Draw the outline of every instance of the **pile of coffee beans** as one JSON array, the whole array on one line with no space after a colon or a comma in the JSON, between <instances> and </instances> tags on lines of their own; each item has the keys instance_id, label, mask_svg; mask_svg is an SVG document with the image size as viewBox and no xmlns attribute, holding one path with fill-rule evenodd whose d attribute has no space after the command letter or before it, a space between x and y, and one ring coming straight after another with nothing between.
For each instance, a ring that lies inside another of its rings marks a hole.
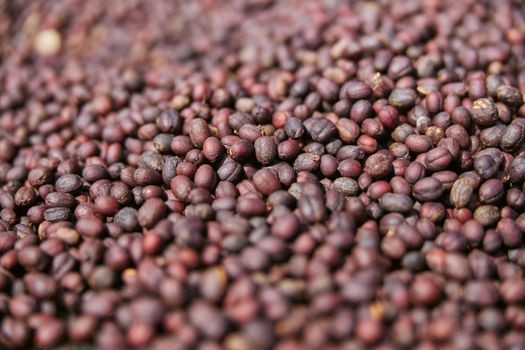
<instances>
[{"instance_id":1,"label":"pile of coffee beans","mask_svg":"<svg viewBox=\"0 0 525 350\"><path fill-rule=\"evenodd\" d=\"M0 5L0 349L148 349L249 350L342 349L492 350L525 349L525 10L522 0L407 0L349 1L327 0L58 1L12 0Z\"/></svg>"}]
</instances>

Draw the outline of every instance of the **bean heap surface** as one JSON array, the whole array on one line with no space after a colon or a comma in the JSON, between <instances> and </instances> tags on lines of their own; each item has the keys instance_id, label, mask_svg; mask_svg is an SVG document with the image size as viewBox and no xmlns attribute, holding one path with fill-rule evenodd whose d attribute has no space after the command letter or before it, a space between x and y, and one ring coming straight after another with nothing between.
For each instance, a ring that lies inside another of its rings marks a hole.
<instances>
[{"instance_id":1,"label":"bean heap surface","mask_svg":"<svg viewBox=\"0 0 525 350\"><path fill-rule=\"evenodd\" d=\"M369 1L308 0L80 1L17 0L0 2L0 349L135 349L262 350L266 349L391 350L492 350L525 348L525 103L525 9L521 0L391 0Z\"/></svg>"}]
</instances>

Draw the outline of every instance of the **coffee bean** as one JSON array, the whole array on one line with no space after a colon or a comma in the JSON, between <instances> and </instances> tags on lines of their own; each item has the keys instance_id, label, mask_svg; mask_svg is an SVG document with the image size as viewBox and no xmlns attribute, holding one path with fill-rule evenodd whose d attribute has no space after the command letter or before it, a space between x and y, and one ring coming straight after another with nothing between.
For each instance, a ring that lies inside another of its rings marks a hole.
<instances>
[{"instance_id":1,"label":"coffee bean","mask_svg":"<svg viewBox=\"0 0 525 350\"><path fill-rule=\"evenodd\" d=\"M277 191L281 188L281 185L277 174L273 171L269 169L260 169L253 175L252 180L257 190L263 194L268 196Z\"/></svg>"},{"instance_id":2,"label":"coffee bean","mask_svg":"<svg viewBox=\"0 0 525 350\"><path fill-rule=\"evenodd\" d=\"M464 290L464 298L467 303L477 306L490 306L495 304L498 300L498 294L496 289L492 283L487 281L473 281L467 283Z\"/></svg>"},{"instance_id":3,"label":"coffee bean","mask_svg":"<svg viewBox=\"0 0 525 350\"><path fill-rule=\"evenodd\" d=\"M63 227L56 230L52 236L57 238L69 245L75 245L79 242L80 236L78 232L75 229Z\"/></svg>"},{"instance_id":4,"label":"coffee bean","mask_svg":"<svg viewBox=\"0 0 525 350\"><path fill-rule=\"evenodd\" d=\"M414 90L407 88L395 88L390 94L388 100L389 104L396 108L403 109L407 109L411 107L415 104L417 98L417 94Z\"/></svg>"},{"instance_id":5,"label":"coffee bean","mask_svg":"<svg viewBox=\"0 0 525 350\"><path fill-rule=\"evenodd\" d=\"M140 208L137 213L137 220L140 226L144 227L149 228L156 224L165 214L165 207L164 203L161 199L157 198L153 198L147 200Z\"/></svg>"},{"instance_id":6,"label":"coffee bean","mask_svg":"<svg viewBox=\"0 0 525 350\"><path fill-rule=\"evenodd\" d=\"M322 118L312 118L307 120L311 123L304 124L307 131L312 139L317 142L325 143L331 140L335 135L337 131L336 127L330 120Z\"/></svg>"},{"instance_id":7,"label":"coffee bean","mask_svg":"<svg viewBox=\"0 0 525 350\"><path fill-rule=\"evenodd\" d=\"M24 283L30 295L38 299L44 299L52 297L56 293L57 287L55 281L51 277L46 275L42 273L29 273L24 276Z\"/></svg>"},{"instance_id":8,"label":"coffee bean","mask_svg":"<svg viewBox=\"0 0 525 350\"><path fill-rule=\"evenodd\" d=\"M299 199L297 204L299 209L300 210L304 220L309 223L319 222L324 218L326 213L323 201L320 197L311 195L305 195Z\"/></svg>"},{"instance_id":9,"label":"coffee bean","mask_svg":"<svg viewBox=\"0 0 525 350\"><path fill-rule=\"evenodd\" d=\"M505 104L513 107L517 107L523 104L523 98L522 94L519 90L512 86L506 85L499 85L496 90L495 93L497 99Z\"/></svg>"},{"instance_id":10,"label":"coffee bean","mask_svg":"<svg viewBox=\"0 0 525 350\"><path fill-rule=\"evenodd\" d=\"M525 131L523 126L513 123L502 130L500 142L501 148L505 151L511 152L516 150L522 145L525 138Z\"/></svg>"},{"instance_id":11,"label":"coffee bean","mask_svg":"<svg viewBox=\"0 0 525 350\"><path fill-rule=\"evenodd\" d=\"M500 214L499 210L496 206L490 205L482 205L477 208L474 212L474 218L480 222L484 226L490 226L496 224L500 218Z\"/></svg>"},{"instance_id":12,"label":"coffee bean","mask_svg":"<svg viewBox=\"0 0 525 350\"><path fill-rule=\"evenodd\" d=\"M499 234L502 239L504 244L509 247L516 247L521 243L522 239L522 233L521 231L513 220L509 218L502 218L498 223L495 231Z\"/></svg>"},{"instance_id":13,"label":"coffee bean","mask_svg":"<svg viewBox=\"0 0 525 350\"><path fill-rule=\"evenodd\" d=\"M217 173L220 179L224 181L230 181L235 183L239 181L243 176L244 171L241 165L237 162L231 159L226 159L218 169L217 168Z\"/></svg>"},{"instance_id":14,"label":"coffee bean","mask_svg":"<svg viewBox=\"0 0 525 350\"><path fill-rule=\"evenodd\" d=\"M45 197L45 204L49 207L66 207L70 208L74 206L76 203L75 199L72 195L68 193L52 192Z\"/></svg>"},{"instance_id":15,"label":"coffee bean","mask_svg":"<svg viewBox=\"0 0 525 350\"><path fill-rule=\"evenodd\" d=\"M61 341L63 336L65 332L65 327L62 321L50 318L41 323L36 330L35 339L36 344L40 347L47 348L51 348L57 345Z\"/></svg>"},{"instance_id":16,"label":"coffee bean","mask_svg":"<svg viewBox=\"0 0 525 350\"><path fill-rule=\"evenodd\" d=\"M397 212L404 213L408 212L412 209L413 203L409 196L401 194L390 193L386 193L379 199L379 203L382 209L389 212Z\"/></svg>"},{"instance_id":17,"label":"coffee bean","mask_svg":"<svg viewBox=\"0 0 525 350\"><path fill-rule=\"evenodd\" d=\"M482 127L492 126L498 118L498 111L494 103L491 99L485 98L475 100L470 111L473 119L476 124Z\"/></svg>"},{"instance_id":18,"label":"coffee bean","mask_svg":"<svg viewBox=\"0 0 525 350\"><path fill-rule=\"evenodd\" d=\"M132 231L138 226L137 211L130 207L124 207L116 213L114 217L113 222L121 227L128 232Z\"/></svg>"},{"instance_id":19,"label":"coffee bean","mask_svg":"<svg viewBox=\"0 0 525 350\"><path fill-rule=\"evenodd\" d=\"M472 179L468 177L463 177L455 181L450 192L450 202L457 208L465 207L470 201L474 190L474 184Z\"/></svg>"},{"instance_id":20,"label":"coffee bean","mask_svg":"<svg viewBox=\"0 0 525 350\"><path fill-rule=\"evenodd\" d=\"M55 183L55 189L59 192L69 193L73 193L80 189L82 185L81 177L75 174L67 174L58 178L56 182Z\"/></svg>"},{"instance_id":21,"label":"coffee bean","mask_svg":"<svg viewBox=\"0 0 525 350\"><path fill-rule=\"evenodd\" d=\"M71 213L70 209L65 207L58 207L54 208L50 208L45 210L44 213L44 219L51 222L64 221L68 219L70 217Z\"/></svg>"},{"instance_id":22,"label":"coffee bean","mask_svg":"<svg viewBox=\"0 0 525 350\"><path fill-rule=\"evenodd\" d=\"M425 156L426 164L426 168L432 172L441 171L447 168L453 159L452 155L447 148L443 147L437 147L426 153L426 158Z\"/></svg>"},{"instance_id":23,"label":"coffee bean","mask_svg":"<svg viewBox=\"0 0 525 350\"><path fill-rule=\"evenodd\" d=\"M370 175L375 178L383 178L389 175L393 170L392 162L393 158L389 152L381 152L381 151L371 156L366 160L364 171Z\"/></svg>"},{"instance_id":24,"label":"coffee bean","mask_svg":"<svg viewBox=\"0 0 525 350\"><path fill-rule=\"evenodd\" d=\"M158 126L161 131L167 133L171 133L176 132L180 130L182 126L182 122L180 117L178 113L175 109L167 109L160 114L156 121Z\"/></svg>"},{"instance_id":25,"label":"coffee bean","mask_svg":"<svg viewBox=\"0 0 525 350\"><path fill-rule=\"evenodd\" d=\"M254 144L255 152L256 157L258 162L264 165L268 165L272 163L275 159L277 155L277 147L272 137L266 136L261 136L256 140Z\"/></svg>"}]
</instances>

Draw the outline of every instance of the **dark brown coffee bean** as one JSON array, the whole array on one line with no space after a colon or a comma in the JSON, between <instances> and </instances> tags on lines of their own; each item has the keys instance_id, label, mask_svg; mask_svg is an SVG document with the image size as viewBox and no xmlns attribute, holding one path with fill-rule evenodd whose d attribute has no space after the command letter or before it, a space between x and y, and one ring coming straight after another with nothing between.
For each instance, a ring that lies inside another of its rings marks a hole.
<instances>
[{"instance_id":1,"label":"dark brown coffee bean","mask_svg":"<svg viewBox=\"0 0 525 350\"><path fill-rule=\"evenodd\" d=\"M55 187L56 191L60 192L69 193L73 193L80 189L81 185L82 187L82 182L81 177L75 174L67 174L58 178L56 182L55 183Z\"/></svg>"},{"instance_id":2,"label":"dark brown coffee bean","mask_svg":"<svg viewBox=\"0 0 525 350\"><path fill-rule=\"evenodd\" d=\"M404 213L408 212L412 209L413 203L412 199L407 195L391 193L386 193L379 199L379 203L382 209L389 212L397 212Z\"/></svg>"},{"instance_id":3,"label":"dark brown coffee bean","mask_svg":"<svg viewBox=\"0 0 525 350\"><path fill-rule=\"evenodd\" d=\"M431 202L439 200L444 191L444 186L440 181L433 177L426 177L416 182L413 187L412 191L414 198L421 202Z\"/></svg>"},{"instance_id":4,"label":"dark brown coffee bean","mask_svg":"<svg viewBox=\"0 0 525 350\"><path fill-rule=\"evenodd\" d=\"M410 164L407 168L404 175L405 178L409 183L414 184L419 180L425 177L425 167L419 162L416 161L411 163Z\"/></svg>"},{"instance_id":5,"label":"dark brown coffee bean","mask_svg":"<svg viewBox=\"0 0 525 350\"><path fill-rule=\"evenodd\" d=\"M166 154L170 152L171 150L171 144L174 136L170 134L159 134L154 137L153 142L155 149L162 154Z\"/></svg>"},{"instance_id":6,"label":"dark brown coffee bean","mask_svg":"<svg viewBox=\"0 0 525 350\"><path fill-rule=\"evenodd\" d=\"M226 159L222 164L217 170L218 175L221 180L226 181L234 182L235 183L240 181L244 175L244 171L241 165L237 162L232 159Z\"/></svg>"},{"instance_id":7,"label":"dark brown coffee bean","mask_svg":"<svg viewBox=\"0 0 525 350\"><path fill-rule=\"evenodd\" d=\"M516 88L512 86L506 85L501 85L497 87L495 94L497 99L502 102L509 106L513 107L517 107L523 105L523 97L521 92Z\"/></svg>"},{"instance_id":8,"label":"dark brown coffee bean","mask_svg":"<svg viewBox=\"0 0 525 350\"><path fill-rule=\"evenodd\" d=\"M48 194L45 199L45 204L49 207L68 207L70 208L74 206L76 202L74 197L71 194L67 193L53 192L49 194Z\"/></svg>"},{"instance_id":9,"label":"dark brown coffee bean","mask_svg":"<svg viewBox=\"0 0 525 350\"><path fill-rule=\"evenodd\" d=\"M370 156L366 161L364 171L369 174L373 177L379 179L386 177L392 173L393 169L392 163L393 157L389 152L385 151L381 151L377 153Z\"/></svg>"},{"instance_id":10,"label":"dark brown coffee bean","mask_svg":"<svg viewBox=\"0 0 525 350\"><path fill-rule=\"evenodd\" d=\"M177 111L174 109L167 109L161 113L156 121L157 125L161 131L167 133L171 133L176 132L180 130L182 126L182 122Z\"/></svg>"},{"instance_id":11,"label":"dark brown coffee bean","mask_svg":"<svg viewBox=\"0 0 525 350\"><path fill-rule=\"evenodd\" d=\"M480 139L484 146L489 147L498 147L500 144L503 133L506 128L503 124L498 124L494 126L489 128L483 129L483 130L480 134Z\"/></svg>"},{"instance_id":12,"label":"dark brown coffee bean","mask_svg":"<svg viewBox=\"0 0 525 350\"><path fill-rule=\"evenodd\" d=\"M199 301L191 304L189 311L189 318L192 324L201 332L206 336L212 339L218 339L222 337L227 330L228 324L226 317L212 306L203 301Z\"/></svg>"},{"instance_id":13,"label":"dark brown coffee bean","mask_svg":"<svg viewBox=\"0 0 525 350\"><path fill-rule=\"evenodd\" d=\"M467 283L464 289L464 299L466 302L475 306L490 306L495 304L498 300L498 294L496 289L492 283L488 281L473 281Z\"/></svg>"},{"instance_id":14,"label":"dark brown coffee bean","mask_svg":"<svg viewBox=\"0 0 525 350\"><path fill-rule=\"evenodd\" d=\"M305 125L306 130L312 139L317 142L326 143L332 139L335 135L337 133L337 129L335 125L329 120L324 118L310 118Z\"/></svg>"},{"instance_id":15,"label":"dark brown coffee bean","mask_svg":"<svg viewBox=\"0 0 525 350\"><path fill-rule=\"evenodd\" d=\"M344 87L345 89L346 95L349 99L354 100L366 99L372 92L372 90L370 86L363 82L359 81L350 81L345 83Z\"/></svg>"},{"instance_id":16,"label":"dark brown coffee bean","mask_svg":"<svg viewBox=\"0 0 525 350\"><path fill-rule=\"evenodd\" d=\"M65 327L62 321L56 319L50 318L47 319L39 325L36 331L35 337L35 341L38 346L44 348L52 348L58 345L64 335L65 331Z\"/></svg>"},{"instance_id":17,"label":"dark brown coffee bean","mask_svg":"<svg viewBox=\"0 0 525 350\"><path fill-rule=\"evenodd\" d=\"M316 89L319 94L324 99L328 101L333 101L338 98L336 97L338 96L339 90L338 86L332 81L327 79L321 78L316 85Z\"/></svg>"},{"instance_id":18,"label":"dark brown coffee bean","mask_svg":"<svg viewBox=\"0 0 525 350\"><path fill-rule=\"evenodd\" d=\"M522 233L521 231L513 220L509 218L502 218L498 223L496 228L496 232L500 235L505 246L512 247L516 247L521 243L522 239Z\"/></svg>"},{"instance_id":19,"label":"dark brown coffee bean","mask_svg":"<svg viewBox=\"0 0 525 350\"><path fill-rule=\"evenodd\" d=\"M432 172L441 171L447 168L453 159L452 155L447 148L443 147L437 147L427 152L425 157L426 163L426 168Z\"/></svg>"},{"instance_id":20,"label":"dark brown coffee bean","mask_svg":"<svg viewBox=\"0 0 525 350\"><path fill-rule=\"evenodd\" d=\"M97 197L95 201L95 207L97 211L105 215L109 216L113 216L118 210L119 204L117 199L112 196L100 196L102 197Z\"/></svg>"},{"instance_id":21,"label":"dark brown coffee bean","mask_svg":"<svg viewBox=\"0 0 525 350\"><path fill-rule=\"evenodd\" d=\"M175 155L180 156L185 156L186 153L190 150L194 148L194 147L191 140L189 136L188 136L179 135L174 137L171 143L171 149Z\"/></svg>"},{"instance_id":22,"label":"dark brown coffee bean","mask_svg":"<svg viewBox=\"0 0 525 350\"><path fill-rule=\"evenodd\" d=\"M28 270L43 270L47 263L48 262L45 255L38 247L33 246L29 246L21 249L17 252L17 256L18 262Z\"/></svg>"},{"instance_id":23,"label":"dark brown coffee bean","mask_svg":"<svg viewBox=\"0 0 525 350\"><path fill-rule=\"evenodd\" d=\"M522 302L525 298L525 280L521 279L508 279L501 284L500 289L500 294L503 300L508 303L517 303Z\"/></svg>"},{"instance_id":24,"label":"dark brown coffee bean","mask_svg":"<svg viewBox=\"0 0 525 350\"><path fill-rule=\"evenodd\" d=\"M474 102L470 110L472 118L476 124L482 127L485 127L494 125L498 118L498 111L494 103L491 99L485 98L480 98Z\"/></svg>"},{"instance_id":25,"label":"dark brown coffee bean","mask_svg":"<svg viewBox=\"0 0 525 350\"><path fill-rule=\"evenodd\" d=\"M154 226L160 219L164 217L166 208L163 201L158 198L153 198L147 200L140 208L137 213L137 218L139 225L146 228L150 228Z\"/></svg>"},{"instance_id":26,"label":"dark brown coffee bean","mask_svg":"<svg viewBox=\"0 0 525 350\"><path fill-rule=\"evenodd\" d=\"M501 147L504 151L511 152L516 150L520 148L523 143L525 139L525 131L522 125L518 125L517 123L513 123L506 127L502 132L500 141Z\"/></svg>"},{"instance_id":27,"label":"dark brown coffee bean","mask_svg":"<svg viewBox=\"0 0 525 350\"><path fill-rule=\"evenodd\" d=\"M137 168L134 173L133 177L137 185L142 186L161 184L162 180L161 174L157 171L151 169L145 168Z\"/></svg>"},{"instance_id":28,"label":"dark brown coffee bean","mask_svg":"<svg viewBox=\"0 0 525 350\"><path fill-rule=\"evenodd\" d=\"M82 176L86 181L91 182L95 182L95 181L109 177L108 173L107 168L99 164L92 164L94 165L89 165L84 168L82 172Z\"/></svg>"},{"instance_id":29,"label":"dark brown coffee bean","mask_svg":"<svg viewBox=\"0 0 525 350\"><path fill-rule=\"evenodd\" d=\"M362 167L361 163L354 159L345 159L338 163L336 170L338 171L341 176L347 177L358 178L362 173ZM321 159L321 171L323 170L322 168L324 155ZM337 161L335 158L335 162L337 163Z\"/></svg>"},{"instance_id":30,"label":"dark brown coffee bean","mask_svg":"<svg viewBox=\"0 0 525 350\"><path fill-rule=\"evenodd\" d=\"M67 333L70 338L75 342L84 342L90 340L94 333L97 327L97 322L95 318L89 315L82 315L77 317L69 319L67 326Z\"/></svg>"},{"instance_id":31,"label":"dark brown coffee bean","mask_svg":"<svg viewBox=\"0 0 525 350\"><path fill-rule=\"evenodd\" d=\"M163 158L159 153L151 151L146 151L139 157L138 164L139 168L143 168L152 170L156 171L160 171L163 167L164 162Z\"/></svg>"},{"instance_id":32,"label":"dark brown coffee bean","mask_svg":"<svg viewBox=\"0 0 525 350\"><path fill-rule=\"evenodd\" d=\"M65 207L58 207L54 208L49 208L44 211L44 216L45 220L53 222L62 221L66 221L70 217L71 213L70 209Z\"/></svg>"},{"instance_id":33,"label":"dark brown coffee bean","mask_svg":"<svg viewBox=\"0 0 525 350\"><path fill-rule=\"evenodd\" d=\"M209 129L206 121L200 118L195 118L190 121L188 125L190 139L193 145L198 148L202 148L205 141L210 135Z\"/></svg>"},{"instance_id":34,"label":"dark brown coffee bean","mask_svg":"<svg viewBox=\"0 0 525 350\"><path fill-rule=\"evenodd\" d=\"M304 221L308 223L313 223L318 222L323 220L325 216L325 207L321 197L310 195L305 195L298 200L298 207L301 212Z\"/></svg>"},{"instance_id":35,"label":"dark brown coffee bean","mask_svg":"<svg viewBox=\"0 0 525 350\"><path fill-rule=\"evenodd\" d=\"M468 177L464 177L456 180L454 183L450 192L450 202L457 208L465 207L470 201L474 191L474 184L472 179Z\"/></svg>"},{"instance_id":36,"label":"dark brown coffee bean","mask_svg":"<svg viewBox=\"0 0 525 350\"><path fill-rule=\"evenodd\" d=\"M51 181L53 174L51 169L43 167L37 167L39 168L32 169L29 171L28 176L28 180L31 185L35 187L38 186L48 183Z\"/></svg>"},{"instance_id":37,"label":"dark brown coffee bean","mask_svg":"<svg viewBox=\"0 0 525 350\"><path fill-rule=\"evenodd\" d=\"M292 140L285 140L278 145L278 155L280 159L287 160L293 159L301 152L301 148L297 142L298 141Z\"/></svg>"},{"instance_id":38,"label":"dark brown coffee bean","mask_svg":"<svg viewBox=\"0 0 525 350\"><path fill-rule=\"evenodd\" d=\"M461 254L457 253L447 253L445 256L444 267L444 271L446 275L452 278L459 280L466 280L470 277L470 273L469 264L467 258Z\"/></svg>"},{"instance_id":39,"label":"dark brown coffee bean","mask_svg":"<svg viewBox=\"0 0 525 350\"><path fill-rule=\"evenodd\" d=\"M331 189L343 195L344 196L353 196L358 195L360 191L358 183L353 179L346 177L340 177L336 179L332 182Z\"/></svg>"},{"instance_id":40,"label":"dark brown coffee bean","mask_svg":"<svg viewBox=\"0 0 525 350\"><path fill-rule=\"evenodd\" d=\"M106 230L104 223L99 219L95 217L89 217L87 218L83 218L77 221L76 225L76 229L82 236L87 237L93 238L100 237Z\"/></svg>"},{"instance_id":41,"label":"dark brown coffee bean","mask_svg":"<svg viewBox=\"0 0 525 350\"><path fill-rule=\"evenodd\" d=\"M29 273L24 276L24 283L30 295L38 299L43 299L50 298L56 293L57 289L56 283L51 277L46 275L42 273Z\"/></svg>"},{"instance_id":42,"label":"dark brown coffee bean","mask_svg":"<svg viewBox=\"0 0 525 350\"><path fill-rule=\"evenodd\" d=\"M388 69L388 76L392 79L396 80L402 77L411 73L413 69L412 64L410 60L407 56L395 56L390 62Z\"/></svg>"},{"instance_id":43,"label":"dark brown coffee bean","mask_svg":"<svg viewBox=\"0 0 525 350\"><path fill-rule=\"evenodd\" d=\"M522 181L525 180L525 157L519 156L513 160L508 171L509 177L511 182L518 183Z\"/></svg>"},{"instance_id":44,"label":"dark brown coffee bean","mask_svg":"<svg viewBox=\"0 0 525 350\"><path fill-rule=\"evenodd\" d=\"M514 209L519 210L521 210L525 208L525 195L523 192L516 188L510 188L506 193L506 201L507 205L508 205Z\"/></svg>"},{"instance_id":45,"label":"dark brown coffee bean","mask_svg":"<svg viewBox=\"0 0 525 350\"><path fill-rule=\"evenodd\" d=\"M406 247L402 239L398 237L394 236L386 236L381 242L381 252L390 259L399 260L405 255L406 251Z\"/></svg>"},{"instance_id":46,"label":"dark brown coffee bean","mask_svg":"<svg viewBox=\"0 0 525 350\"><path fill-rule=\"evenodd\" d=\"M388 99L389 104L396 108L403 109L407 109L412 107L415 103L417 98L417 94L414 90L407 88L397 88L392 91Z\"/></svg>"},{"instance_id":47,"label":"dark brown coffee bean","mask_svg":"<svg viewBox=\"0 0 525 350\"><path fill-rule=\"evenodd\" d=\"M268 196L272 194L273 192L278 191L281 187L280 183L279 178L275 172L269 169L260 169L253 175L252 180L256 189L264 195Z\"/></svg>"},{"instance_id":48,"label":"dark brown coffee bean","mask_svg":"<svg viewBox=\"0 0 525 350\"><path fill-rule=\"evenodd\" d=\"M180 161L181 160L176 157L171 157L167 159L166 159L161 170L161 174L164 184L169 185L170 182L172 178L176 176L177 172L176 170L178 165Z\"/></svg>"},{"instance_id":49,"label":"dark brown coffee bean","mask_svg":"<svg viewBox=\"0 0 525 350\"><path fill-rule=\"evenodd\" d=\"M266 211L266 203L262 199L255 197L241 196L237 198L236 211L241 215L250 217L253 216L258 216L263 215Z\"/></svg>"},{"instance_id":50,"label":"dark brown coffee bean","mask_svg":"<svg viewBox=\"0 0 525 350\"><path fill-rule=\"evenodd\" d=\"M266 136L262 136L257 139L254 144L255 152L256 157L258 162L264 165L268 165L272 163L275 159L277 155L277 146L274 141L272 137Z\"/></svg>"},{"instance_id":51,"label":"dark brown coffee bean","mask_svg":"<svg viewBox=\"0 0 525 350\"><path fill-rule=\"evenodd\" d=\"M137 228L138 225L137 212L136 210L130 207L124 207L116 213L113 219L113 222L123 228L125 231L130 232Z\"/></svg>"},{"instance_id":52,"label":"dark brown coffee bean","mask_svg":"<svg viewBox=\"0 0 525 350\"><path fill-rule=\"evenodd\" d=\"M224 149L219 139L215 137L211 136L204 140L202 147L202 151L205 157L211 162L215 162L219 161L224 153Z\"/></svg>"},{"instance_id":53,"label":"dark brown coffee bean","mask_svg":"<svg viewBox=\"0 0 525 350\"><path fill-rule=\"evenodd\" d=\"M431 138L427 136L423 135L422 135L413 134L406 137L405 142L406 146L410 149L409 150L417 154L427 152L431 150L433 144Z\"/></svg>"},{"instance_id":54,"label":"dark brown coffee bean","mask_svg":"<svg viewBox=\"0 0 525 350\"><path fill-rule=\"evenodd\" d=\"M431 276L418 276L412 283L410 291L411 299L415 304L424 305L431 305L437 302L441 298L442 292L440 286L434 280Z\"/></svg>"},{"instance_id":55,"label":"dark brown coffee bean","mask_svg":"<svg viewBox=\"0 0 525 350\"><path fill-rule=\"evenodd\" d=\"M320 165L320 156L317 155L312 153L303 153L299 155L298 155L295 161L294 162L293 167L296 172L304 171L308 172L312 172L318 169Z\"/></svg>"},{"instance_id":56,"label":"dark brown coffee bean","mask_svg":"<svg viewBox=\"0 0 525 350\"><path fill-rule=\"evenodd\" d=\"M286 122L284 129L289 138L296 139L296 138L300 138L304 133L304 128L302 123L301 120L293 117L289 117Z\"/></svg>"},{"instance_id":57,"label":"dark brown coffee bean","mask_svg":"<svg viewBox=\"0 0 525 350\"><path fill-rule=\"evenodd\" d=\"M186 176L182 175L178 175L171 180L170 186L173 193L178 200L183 201L188 201L190 192L194 187L193 182Z\"/></svg>"},{"instance_id":58,"label":"dark brown coffee bean","mask_svg":"<svg viewBox=\"0 0 525 350\"><path fill-rule=\"evenodd\" d=\"M242 139L233 143L230 148L228 153L229 153L232 158L237 161L241 161L246 160L253 156L253 154L255 151L254 146L250 141L243 139Z\"/></svg>"},{"instance_id":59,"label":"dark brown coffee bean","mask_svg":"<svg viewBox=\"0 0 525 350\"><path fill-rule=\"evenodd\" d=\"M33 188L29 187L20 187L15 194L14 199L15 204L18 206L26 206L31 204L37 199L37 195L35 190Z\"/></svg>"},{"instance_id":60,"label":"dark brown coffee bean","mask_svg":"<svg viewBox=\"0 0 525 350\"><path fill-rule=\"evenodd\" d=\"M51 236L59 239L65 243L69 245L75 245L79 242L80 236L78 232L75 229L71 228L64 227L57 229Z\"/></svg>"},{"instance_id":61,"label":"dark brown coffee bean","mask_svg":"<svg viewBox=\"0 0 525 350\"><path fill-rule=\"evenodd\" d=\"M501 216L498 207L491 205L482 205L477 208L474 212L474 218L480 222L484 226L491 226L496 224L499 220Z\"/></svg>"},{"instance_id":62,"label":"dark brown coffee bean","mask_svg":"<svg viewBox=\"0 0 525 350\"><path fill-rule=\"evenodd\" d=\"M479 197L482 203L487 204L495 204L502 199L504 194L504 190L503 185L501 181L497 179L489 179L480 186L479 191Z\"/></svg>"}]
</instances>

